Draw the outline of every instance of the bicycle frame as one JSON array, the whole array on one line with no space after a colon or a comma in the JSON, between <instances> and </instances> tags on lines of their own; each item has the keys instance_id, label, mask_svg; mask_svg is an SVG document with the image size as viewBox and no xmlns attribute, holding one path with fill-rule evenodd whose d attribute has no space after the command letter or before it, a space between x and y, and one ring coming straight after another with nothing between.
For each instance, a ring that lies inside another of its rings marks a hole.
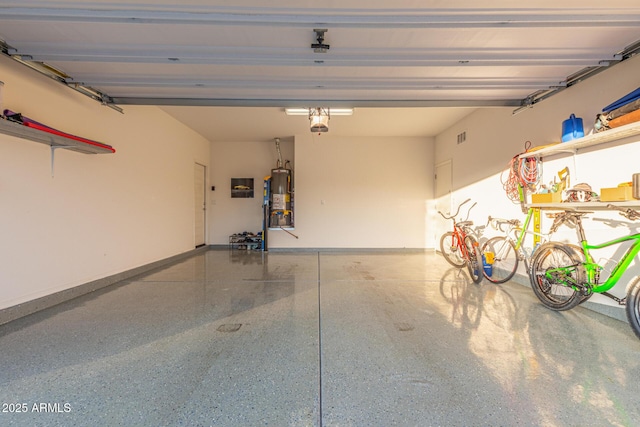
<instances>
[{"instance_id":1,"label":"bicycle frame","mask_svg":"<svg viewBox=\"0 0 640 427\"><path fill-rule=\"evenodd\" d=\"M599 244L592 245L587 242L584 231L580 220L578 224L578 232L580 237L582 250L585 256L585 260L584 264L586 275L587 284L592 292L597 293L605 293L614 287L618 282L633 260L640 251L640 233L624 236ZM634 242L616 264L605 282L601 284L597 284L598 273L602 270L602 266L596 263L591 255L590 251L600 249L632 240Z\"/></svg>"},{"instance_id":2,"label":"bicycle frame","mask_svg":"<svg viewBox=\"0 0 640 427\"><path fill-rule=\"evenodd\" d=\"M580 242L580 246L585 257L585 261L579 264L570 266L553 268L545 272L545 275L551 279L552 276L561 277L565 278L565 285L573 288L577 288L590 293L597 293L602 294L624 304L626 297L621 299L612 295L607 292L615 286L630 265L633 260L640 252L640 233L624 236L598 244L588 244L582 222L579 218L576 222L576 229ZM629 241L635 241L627 250L623 256L619 259L605 282L598 284L599 272L604 268L596 263L590 251L604 248L623 243ZM578 283L569 279L571 275L566 273L577 268L582 265L585 269L585 283ZM562 276L556 276L559 272Z\"/></svg>"},{"instance_id":3,"label":"bicycle frame","mask_svg":"<svg viewBox=\"0 0 640 427\"><path fill-rule=\"evenodd\" d=\"M476 204L475 202L468 210L466 220L458 222L456 219L463 205L470 201L470 199L467 199L458 206L456 213L450 216L445 216L442 212L438 211L438 212L443 218L452 220L453 226L452 232L453 236L453 242L460 251L462 255L463 259L468 260L470 259L469 253L465 244L465 239L468 234L464 228L464 225L461 226L461 224L471 224L467 221L471 210Z\"/></svg>"},{"instance_id":4,"label":"bicycle frame","mask_svg":"<svg viewBox=\"0 0 640 427\"><path fill-rule=\"evenodd\" d=\"M546 241L549 235L534 231L529 231L529 227L533 218L534 208L529 208L523 224L520 226L516 226L512 224L509 225L509 229L505 233L507 239L512 241L516 250L519 255L519 258L525 262L525 266L528 267L528 259L531 254L527 255L524 250L523 246L525 238L529 234L543 238ZM505 221L498 219L494 219L498 221ZM502 232L504 229L500 228ZM514 237L510 236L513 234Z\"/></svg>"},{"instance_id":5,"label":"bicycle frame","mask_svg":"<svg viewBox=\"0 0 640 427\"><path fill-rule=\"evenodd\" d=\"M458 225L454 218L453 220L453 229L452 231L456 246L460 251L462 255L463 259L468 260L469 258L469 253L465 244L464 241L467 234L463 228Z\"/></svg>"},{"instance_id":6,"label":"bicycle frame","mask_svg":"<svg viewBox=\"0 0 640 427\"><path fill-rule=\"evenodd\" d=\"M536 234L533 232L529 232L528 229L530 223L533 216L533 212L534 212L533 208L529 208L523 226L519 229L521 233L516 233L517 238L515 245L516 250L520 250L524 241L525 236L530 233ZM515 230L518 231L518 229Z\"/></svg>"}]
</instances>

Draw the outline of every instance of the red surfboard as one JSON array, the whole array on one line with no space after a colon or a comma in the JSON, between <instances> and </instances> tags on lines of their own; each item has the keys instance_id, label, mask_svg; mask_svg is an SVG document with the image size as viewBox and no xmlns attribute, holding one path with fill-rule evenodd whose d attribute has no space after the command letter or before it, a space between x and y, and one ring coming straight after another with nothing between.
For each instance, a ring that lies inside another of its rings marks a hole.
<instances>
[{"instance_id":1,"label":"red surfboard","mask_svg":"<svg viewBox=\"0 0 640 427\"><path fill-rule=\"evenodd\" d=\"M16 113L10 110L4 110L4 115L9 118L13 117L15 122L20 122L25 126L59 136L69 139L87 144L105 149L115 153L115 149L109 145L96 141L81 137L61 131L43 124L24 116L19 113Z\"/></svg>"}]
</instances>

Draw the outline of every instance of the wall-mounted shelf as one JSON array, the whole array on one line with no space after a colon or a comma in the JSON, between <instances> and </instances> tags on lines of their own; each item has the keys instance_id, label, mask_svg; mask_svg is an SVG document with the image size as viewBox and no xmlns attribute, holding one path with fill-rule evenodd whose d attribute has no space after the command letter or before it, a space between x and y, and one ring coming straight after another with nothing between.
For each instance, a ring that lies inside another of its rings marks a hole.
<instances>
[{"instance_id":1,"label":"wall-mounted shelf","mask_svg":"<svg viewBox=\"0 0 640 427\"><path fill-rule=\"evenodd\" d=\"M598 133L591 134L584 137L567 142L551 145L537 150L533 150L519 155L519 158L541 157L564 153L572 154L576 154L578 150L588 147L615 141L634 136L640 135L640 122L635 122L626 125L611 129Z\"/></svg>"},{"instance_id":2,"label":"wall-mounted shelf","mask_svg":"<svg viewBox=\"0 0 640 427\"><path fill-rule=\"evenodd\" d=\"M62 148L86 154L114 153L115 149L108 145L95 142L89 143L75 140L43 131L35 129L4 119L0 119L0 132L12 136L48 145L53 149L58 148Z\"/></svg>"},{"instance_id":3,"label":"wall-mounted shelf","mask_svg":"<svg viewBox=\"0 0 640 427\"><path fill-rule=\"evenodd\" d=\"M527 207L554 210L574 209L575 210L608 210L607 205L610 204L621 207L637 208L640 207L640 200L632 200L630 201L598 202L600 201L592 202L572 202L550 203L534 203L526 204Z\"/></svg>"}]
</instances>

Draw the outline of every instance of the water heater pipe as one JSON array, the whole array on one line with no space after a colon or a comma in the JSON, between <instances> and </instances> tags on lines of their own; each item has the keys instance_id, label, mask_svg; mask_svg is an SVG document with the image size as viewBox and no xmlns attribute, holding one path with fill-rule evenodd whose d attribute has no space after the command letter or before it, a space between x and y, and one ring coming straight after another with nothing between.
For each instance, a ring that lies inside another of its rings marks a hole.
<instances>
[{"instance_id":1,"label":"water heater pipe","mask_svg":"<svg viewBox=\"0 0 640 427\"><path fill-rule=\"evenodd\" d=\"M280 138L275 138L276 147L278 155L277 166L277 168L282 168L282 159L280 147Z\"/></svg>"}]
</instances>

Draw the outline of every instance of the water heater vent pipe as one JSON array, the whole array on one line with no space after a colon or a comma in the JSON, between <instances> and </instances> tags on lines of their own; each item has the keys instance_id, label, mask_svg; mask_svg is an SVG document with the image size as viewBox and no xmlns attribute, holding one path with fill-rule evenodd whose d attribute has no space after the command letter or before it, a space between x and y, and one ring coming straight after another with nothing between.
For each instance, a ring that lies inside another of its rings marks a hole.
<instances>
[{"instance_id":1,"label":"water heater vent pipe","mask_svg":"<svg viewBox=\"0 0 640 427\"><path fill-rule=\"evenodd\" d=\"M277 169L282 168L282 159L280 147L280 138L275 138L276 147L278 156L277 165Z\"/></svg>"}]
</instances>

